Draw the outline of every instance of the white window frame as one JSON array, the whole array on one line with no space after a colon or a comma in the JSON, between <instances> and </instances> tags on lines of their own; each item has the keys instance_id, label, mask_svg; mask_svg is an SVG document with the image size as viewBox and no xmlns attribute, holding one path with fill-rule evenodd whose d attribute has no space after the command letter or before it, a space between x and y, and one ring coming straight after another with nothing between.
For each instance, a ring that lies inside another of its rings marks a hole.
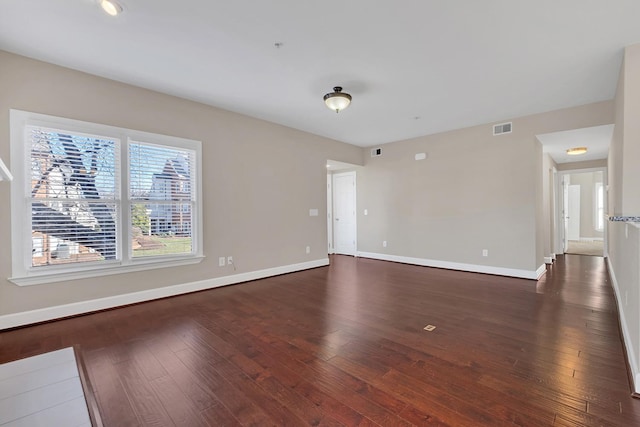
<instances>
[{"instance_id":1,"label":"white window frame","mask_svg":"<svg viewBox=\"0 0 640 427\"><path fill-rule=\"evenodd\" d=\"M14 179L11 183L12 276L9 280L19 286L31 285L153 269L199 263L204 258L202 232L202 143L199 141L151 133L12 109L10 113L10 131L11 161ZM31 212L27 212L30 205L26 199L30 182L27 158L30 154L30 144L25 143L27 125L58 129L87 134L99 135L120 140L120 157L121 173L119 179L121 197L119 205L117 250L120 255L117 260L97 263L76 263L46 267L31 267L32 234L31 229ZM132 234L131 225L131 205L129 199L128 149L129 143L140 141L181 149L194 150L196 167L192 229L192 253L147 257L133 257L130 250Z\"/></svg>"},{"instance_id":2,"label":"white window frame","mask_svg":"<svg viewBox=\"0 0 640 427\"><path fill-rule=\"evenodd\" d=\"M595 221L594 227L595 231L604 232L604 202L605 198L604 189L604 182L596 182L594 186L594 211L595 209L594 215ZM602 208L599 207L598 202L599 191L602 191Z\"/></svg>"}]
</instances>

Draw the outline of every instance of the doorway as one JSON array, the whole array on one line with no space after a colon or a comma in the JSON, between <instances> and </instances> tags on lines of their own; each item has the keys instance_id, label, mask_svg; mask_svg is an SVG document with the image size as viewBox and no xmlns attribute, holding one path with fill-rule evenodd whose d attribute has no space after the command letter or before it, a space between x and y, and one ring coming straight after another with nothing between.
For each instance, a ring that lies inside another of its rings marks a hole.
<instances>
[{"instance_id":1,"label":"doorway","mask_svg":"<svg viewBox=\"0 0 640 427\"><path fill-rule=\"evenodd\" d=\"M601 256L606 256L604 208L606 204L605 183L606 176L604 167L590 170L572 170L561 172L559 183L559 192L562 196L560 205L558 223L562 225L560 232L562 252L566 254Z\"/></svg>"},{"instance_id":2,"label":"doorway","mask_svg":"<svg viewBox=\"0 0 640 427\"><path fill-rule=\"evenodd\" d=\"M327 226L328 254L339 254L357 256L357 211L356 207L357 193L357 173L362 166L334 160L327 160Z\"/></svg>"},{"instance_id":3,"label":"doorway","mask_svg":"<svg viewBox=\"0 0 640 427\"><path fill-rule=\"evenodd\" d=\"M356 252L356 235L357 231L356 222L356 171L337 173L333 175L333 241L334 245L333 249L334 253L355 256Z\"/></svg>"}]
</instances>

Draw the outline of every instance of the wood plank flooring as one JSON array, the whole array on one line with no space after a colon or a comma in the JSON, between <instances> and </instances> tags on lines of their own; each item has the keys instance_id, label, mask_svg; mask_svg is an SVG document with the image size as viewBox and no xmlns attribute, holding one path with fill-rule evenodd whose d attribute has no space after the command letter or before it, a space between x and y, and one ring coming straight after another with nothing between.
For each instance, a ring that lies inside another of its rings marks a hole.
<instances>
[{"instance_id":1,"label":"wood plank flooring","mask_svg":"<svg viewBox=\"0 0 640 427\"><path fill-rule=\"evenodd\" d=\"M105 426L283 426L287 425L408 426L640 426L640 401L631 397L614 299L603 257L562 255L539 282L333 255L330 266L0 333L0 363L79 344ZM433 332L422 330L428 323L437 326Z\"/></svg>"}]
</instances>

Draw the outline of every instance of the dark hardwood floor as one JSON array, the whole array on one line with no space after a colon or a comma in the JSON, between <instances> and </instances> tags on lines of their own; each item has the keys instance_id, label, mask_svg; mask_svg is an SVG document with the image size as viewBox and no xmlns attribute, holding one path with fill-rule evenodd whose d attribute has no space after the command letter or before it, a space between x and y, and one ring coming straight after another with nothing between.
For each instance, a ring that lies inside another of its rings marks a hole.
<instances>
[{"instance_id":1,"label":"dark hardwood floor","mask_svg":"<svg viewBox=\"0 0 640 427\"><path fill-rule=\"evenodd\" d=\"M613 294L603 257L568 255L560 257L539 282L487 275L451 271L341 256L332 257L331 266L142 304L0 333L0 363L79 344L105 426L153 425L158 426L320 425L403 426L415 425L454 426L640 426L640 400L631 398ZM433 332L422 330L428 323L437 326Z\"/></svg>"}]
</instances>

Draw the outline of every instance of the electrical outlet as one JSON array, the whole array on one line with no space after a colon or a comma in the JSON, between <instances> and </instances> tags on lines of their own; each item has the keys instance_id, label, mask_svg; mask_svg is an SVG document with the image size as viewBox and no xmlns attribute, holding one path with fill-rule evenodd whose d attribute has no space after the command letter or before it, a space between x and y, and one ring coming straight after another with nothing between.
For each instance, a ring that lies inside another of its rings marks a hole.
<instances>
[{"instance_id":1,"label":"electrical outlet","mask_svg":"<svg viewBox=\"0 0 640 427\"><path fill-rule=\"evenodd\" d=\"M482 252L482 256L484 257L488 257L488 249L483 249Z\"/></svg>"},{"instance_id":2,"label":"electrical outlet","mask_svg":"<svg viewBox=\"0 0 640 427\"><path fill-rule=\"evenodd\" d=\"M228 265L232 265L233 263L233 258L232 256L228 256L227 259L227 263Z\"/></svg>"},{"instance_id":3,"label":"electrical outlet","mask_svg":"<svg viewBox=\"0 0 640 427\"><path fill-rule=\"evenodd\" d=\"M310 246L306 246L306 254L310 254L311 249Z\"/></svg>"},{"instance_id":4,"label":"electrical outlet","mask_svg":"<svg viewBox=\"0 0 640 427\"><path fill-rule=\"evenodd\" d=\"M225 257L219 257L219 267L221 267L225 266Z\"/></svg>"}]
</instances>

